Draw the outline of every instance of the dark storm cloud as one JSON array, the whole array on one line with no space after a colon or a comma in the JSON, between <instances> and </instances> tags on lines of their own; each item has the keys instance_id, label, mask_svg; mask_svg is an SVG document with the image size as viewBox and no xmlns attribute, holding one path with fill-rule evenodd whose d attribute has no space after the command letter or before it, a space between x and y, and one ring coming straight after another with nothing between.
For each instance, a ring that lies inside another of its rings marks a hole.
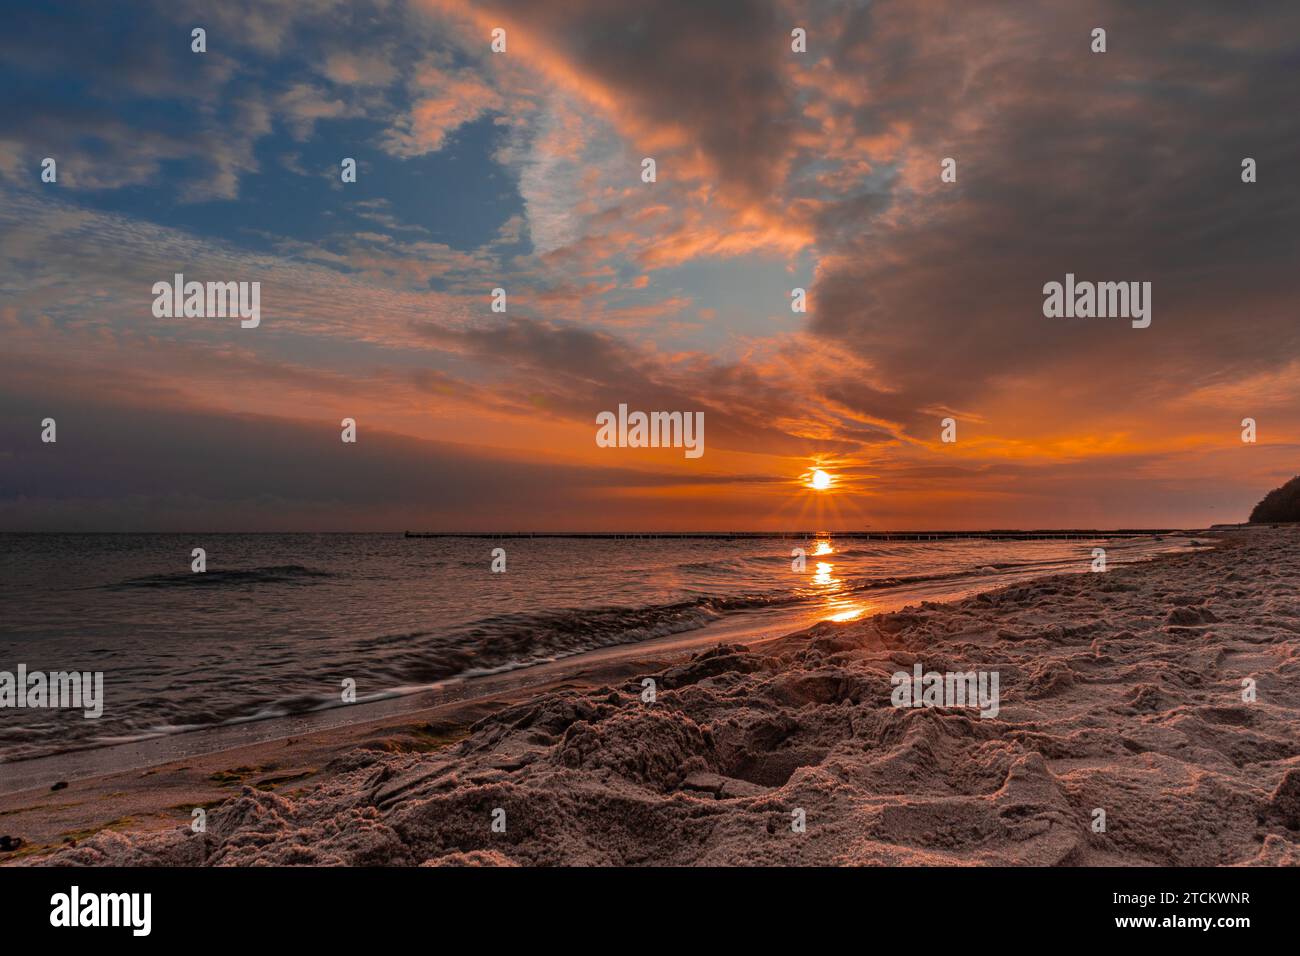
<instances>
[{"instance_id":1,"label":"dark storm cloud","mask_svg":"<svg viewBox=\"0 0 1300 956\"><path fill-rule=\"evenodd\" d=\"M836 205L822 212L820 241L837 261L819 280L813 330L871 358L896 395L862 395L859 407L908 421L899 405L975 406L1008 377L1042 376L1095 384L1089 399L1101 403L1121 389L1128 399L1166 400L1207 381L1279 367L1300 354L1293 308L1300 195L1300 114L1293 103L1300 52L1300 9L1294 5L1185 3L1016 5L875 3L849 18L835 60L855 70L868 95L853 117L863 131L907 122L909 160L918 165L923 193L909 194L907 175L894 185L884 221L855 225ZM1068 273L1091 280L1143 280L1153 282L1153 325L1136 331L1120 320L1053 320L1042 317L1042 285ZM939 160L950 155L958 161L958 184L938 186ZM1091 54L1088 35L1096 25L1108 30L1108 53ZM1242 184L1240 160L1248 155L1259 162L1259 183Z\"/></svg>"},{"instance_id":2,"label":"dark storm cloud","mask_svg":"<svg viewBox=\"0 0 1300 956\"><path fill-rule=\"evenodd\" d=\"M472 5L474 9L521 25L541 39L551 53L575 64L587 81L596 83L618 98L621 115L658 130L678 130L710 160L717 187L753 199L766 199L780 186L781 158L790 153L792 132L804 125L779 64L789 51L791 22L777 5L759 0L661 0L654 2L610 3L599 0L567 0L555 3L511 0Z\"/></svg>"}]
</instances>

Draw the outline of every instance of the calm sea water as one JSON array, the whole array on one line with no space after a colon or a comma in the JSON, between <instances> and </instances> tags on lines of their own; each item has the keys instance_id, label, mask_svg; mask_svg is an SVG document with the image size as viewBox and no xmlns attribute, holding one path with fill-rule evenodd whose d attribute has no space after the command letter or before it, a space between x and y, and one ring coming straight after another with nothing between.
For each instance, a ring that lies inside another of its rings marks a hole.
<instances>
[{"instance_id":1,"label":"calm sea water","mask_svg":"<svg viewBox=\"0 0 1300 956\"><path fill-rule=\"evenodd\" d=\"M671 539L407 539L400 535L0 535L0 671L103 671L105 707L101 719L85 720L77 710L0 709L0 760L11 760L244 721L273 718L341 705L341 682L351 677L362 703L604 648L693 632L785 633L826 618L848 619L923 599L943 599L1058 571L1087 571L1094 545L1105 544L1111 564L1139 560L1188 545L1187 540L878 542L846 539L675 540ZM490 573L491 549L507 549L507 573ZM189 570L194 546L207 550L207 573ZM807 572L791 571L791 548L807 550Z\"/></svg>"}]
</instances>

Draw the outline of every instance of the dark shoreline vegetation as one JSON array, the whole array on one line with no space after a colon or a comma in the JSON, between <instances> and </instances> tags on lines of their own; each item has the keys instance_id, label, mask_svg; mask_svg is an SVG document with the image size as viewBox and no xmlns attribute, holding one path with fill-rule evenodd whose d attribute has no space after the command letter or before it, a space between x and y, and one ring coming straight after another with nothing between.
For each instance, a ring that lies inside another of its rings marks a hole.
<instances>
[{"instance_id":1,"label":"dark shoreline vegetation","mask_svg":"<svg viewBox=\"0 0 1300 956\"><path fill-rule=\"evenodd\" d=\"M1296 476L1282 486L1269 492L1253 509L1248 520L1252 523L1283 523L1300 521L1300 476Z\"/></svg>"}]
</instances>

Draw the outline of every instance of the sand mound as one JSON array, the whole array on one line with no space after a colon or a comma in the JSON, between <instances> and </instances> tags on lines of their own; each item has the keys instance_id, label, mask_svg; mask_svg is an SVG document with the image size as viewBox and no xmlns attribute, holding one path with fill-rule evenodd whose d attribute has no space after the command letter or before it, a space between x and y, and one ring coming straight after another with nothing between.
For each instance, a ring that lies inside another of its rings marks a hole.
<instances>
[{"instance_id":1,"label":"sand mound","mask_svg":"<svg viewBox=\"0 0 1300 956\"><path fill-rule=\"evenodd\" d=\"M328 864L473 865L556 864L1020 864L1295 865L1300 859L1300 596L1300 534L1286 530L1231 537L1223 546L1105 572L1048 578L948 605L929 604L850 624L824 624L756 651L723 645L656 674L657 699L644 703L640 676L623 686L548 695L487 716L456 746L424 755L362 751L340 761L327 781L293 798L249 789L209 813L207 833L100 834L41 862L64 864ZM1001 707L991 718L970 707L895 707L890 676L920 663L924 671L998 673ZM1242 700L1247 678L1258 697Z\"/></svg>"}]
</instances>

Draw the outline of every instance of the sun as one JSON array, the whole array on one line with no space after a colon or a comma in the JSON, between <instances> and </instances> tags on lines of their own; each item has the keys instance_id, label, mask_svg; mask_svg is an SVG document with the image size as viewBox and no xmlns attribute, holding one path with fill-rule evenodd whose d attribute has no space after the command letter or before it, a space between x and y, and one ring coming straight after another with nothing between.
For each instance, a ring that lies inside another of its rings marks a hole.
<instances>
[{"instance_id":1,"label":"sun","mask_svg":"<svg viewBox=\"0 0 1300 956\"><path fill-rule=\"evenodd\" d=\"M818 469L813 472L810 482L810 486L815 490L822 491L829 489L832 483L831 475L822 470Z\"/></svg>"}]
</instances>

